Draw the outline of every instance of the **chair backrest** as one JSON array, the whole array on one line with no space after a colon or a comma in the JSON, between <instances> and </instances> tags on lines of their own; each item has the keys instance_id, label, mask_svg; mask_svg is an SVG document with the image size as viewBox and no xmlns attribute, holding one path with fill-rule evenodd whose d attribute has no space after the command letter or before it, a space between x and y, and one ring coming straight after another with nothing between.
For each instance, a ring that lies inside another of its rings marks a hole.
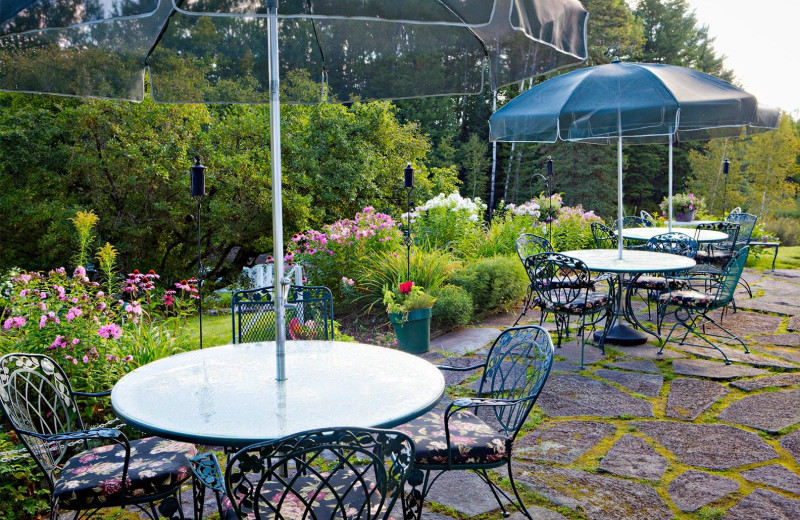
<instances>
[{"instance_id":1,"label":"chair backrest","mask_svg":"<svg viewBox=\"0 0 800 520\"><path fill-rule=\"evenodd\" d=\"M734 207L729 213L729 215L734 214L742 213L742 211L741 207Z\"/></svg>"},{"instance_id":2,"label":"chair backrest","mask_svg":"<svg viewBox=\"0 0 800 520\"><path fill-rule=\"evenodd\" d=\"M622 219L623 228L632 228L651 227L654 225L654 221L651 216L651 220L649 221L642 217L632 216L624 216ZM616 220L613 225L611 229L618 229L619 220Z\"/></svg>"},{"instance_id":3,"label":"chair backrest","mask_svg":"<svg viewBox=\"0 0 800 520\"><path fill-rule=\"evenodd\" d=\"M298 340L332 340L334 335L333 310L331 291L327 287L290 285L286 305L286 331L287 339ZM274 286L235 292L232 297L232 327L233 343L240 343L260 341L274 341L276 336L275 325L275 290Z\"/></svg>"},{"instance_id":4,"label":"chair backrest","mask_svg":"<svg viewBox=\"0 0 800 520\"><path fill-rule=\"evenodd\" d=\"M495 341L489 351L479 387L479 396L488 396L495 399L520 399L514 406L497 407L493 409L495 417L507 436L512 439L516 436L534 404L548 376L553 361L554 351L550 335L540 326L526 326L507 329L502 332Z\"/></svg>"},{"instance_id":5,"label":"chair backrest","mask_svg":"<svg viewBox=\"0 0 800 520\"><path fill-rule=\"evenodd\" d=\"M640 216L642 220L644 220L647 224L646 228L647 227L654 227L655 225L655 219L651 214L644 210L640 210Z\"/></svg>"},{"instance_id":6,"label":"chair backrest","mask_svg":"<svg viewBox=\"0 0 800 520\"><path fill-rule=\"evenodd\" d=\"M733 300L735 290L738 284L744 268L750 248L746 246L735 252L725 267L718 282L714 307L718 308L726 306Z\"/></svg>"},{"instance_id":7,"label":"chair backrest","mask_svg":"<svg viewBox=\"0 0 800 520\"><path fill-rule=\"evenodd\" d=\"M406 435L398 431L349 428L337 428L303 432L272 442L254 444L242 449L232 456L227 466L225 477L225 489L238 518L313 519L379 519L387 516L402 490L414 457L413 441Z\"/></svg>"},{"instance_id":8,"label":"chair backrest","mask_svg":"<svg viewBox=\"0 0 800 520\"><path fill-rule=\"evenodd\" d=\"M587 299L587 290L593 286L589 269L581 260L557 253L541 253L527 258L525 266L531 281L531 286L540 301L550 308L568 305L580 299Z\"/></svg>"},{"instance_id":9,"label":"chair backrest","mask_svg":"<svg viewBox=\"0 0 800 520\"><path fill-rule=\"evenodd\" d=\"M72 452L67 440L56 442L45 442L34 434L44 435L73 432L83 430L83 424L70 382L61 367L48 356L36 354L10 353L0 358L0 406L23 444L45 474L51 489L53 489L54 473L66 460ZM88 448L85 441L80 443L84 450Z\"/></svg>"},{"instance_id":10,"label":"chair backrest","mask_svg":"<svg viewBox=\"0 0 800 520\"><path fill-rule=\"evenodd\" d=\"M758 218L756 215L745 213L732 213L725 218L726 222L731 222L739 224L739 232L735 247L736 249L740 249L746 245L748 245L756 222Z\"/></svg>"},{"instance_id":11,"label":"chair backrest","mask_svg":"<svg viewBox=\"0 0 800 520\"><path fill-rule=\"evenodd\" d=\"M532 255L544 252L552 252L553 250L552 246L546 238L534 234L526 233L519 236L516 241L516 250L521 261L524 263L526 258Z\"/></svg>"},{"instance_id":12,"label":"chair backrest","mask_svg":"<svg viewBox=\"0 0 800 520\"><path fill-rule=\"evenodd\" d=\"M612 249L617 247L617 238L612 229L599 222L593 222L591 225L591 230L597 249Z\"/></svg>"},{"instance_id":13,"label":"chair backrest","mask_svg":"<svg viewBox=\"0 0 800 520\"><path fill-rule=\"evenodd\" d=\"M716 250L723 251L733 251L737 242L739 234L739 223L724 221L697 224L695 237L696 241L700 236L700 231L705 230L719 231L727 234L728 235L726 239L722 241L709 244L709 246Z\"/></svg>"},{"instance_id":14,"label":"chair backrest","mask_svg":"<svg viewBox=\"0 0 800 520\"><path fill-rule=\"evenodd\" d=\"M669 232L653 236L645 245L645 249L650 251L674 254L692 258L696 257L698 245L696 240L685 233L677 232Z\"/></svg>"}]
</instances>

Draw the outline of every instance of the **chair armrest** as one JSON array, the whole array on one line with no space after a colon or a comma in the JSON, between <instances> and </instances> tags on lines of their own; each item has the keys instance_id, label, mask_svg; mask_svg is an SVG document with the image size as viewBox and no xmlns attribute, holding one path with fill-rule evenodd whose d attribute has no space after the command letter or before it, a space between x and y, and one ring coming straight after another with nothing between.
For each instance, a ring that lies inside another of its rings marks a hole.
<instances>
[{"instance_id":1,"label":"chair armrest","mask_svg":"<svg viewBox=\"0 0 800 520\"><path fill-rule=\"evenodd\" d=\"M213 490L224 494L225 490L224 483L219 465L215 455L209 451L198 455L190 459L192 472L197 482Z\"/></svg>"},{"instance_id":2,"label":"chair armrest","mask_svg":"<svg viewBox=\"0 0 800 520\"><path fill-rule=\"evenodd\" d=\"M447 425L451 416L467 408L488 407L503 407L515 405L529 398L519 399L498 399L486 398L471 397L467 398L460 398L453 401L445 410L445 429L449 430Z\"/></svg>"},{"instance_id":3,"label":"chair armrest","mask_svg":"<svg viewBox=\"0 0 800 520\"><path fill-rule=\"evenodd\" d=\"M446 365L436 365L438 369L448 371L467 371L476 369L484 367L486 363L480 363L480 364L463 367L457 367Z\"/></svg>"},{"instance_id":4,"label":"chair armrest","mask_svg":"<svg viewBox=\"0 0 800 520\"><path fill-rule=\"evenodd\" d=\"M73 391L73 395L84 397L105 397L110 396L111 393L110 389L109 391L97 392L87 392Z\"/></svg>"},{"instance_id":5,"label":"chair armrest","mask_svg":"<svg viewBox=\"0 0 800 520\"><path fill-rule=\"evenodd\" d=\"M61 442L77 440L106 439L112 439L116 442L125 446L126 454L130 452L129 442L126 436L122 431L112 428L92 428L92 429L53 434L42 434L21 430L20 433L36 437L47 442Z\"/></svg>"}]
</instances>

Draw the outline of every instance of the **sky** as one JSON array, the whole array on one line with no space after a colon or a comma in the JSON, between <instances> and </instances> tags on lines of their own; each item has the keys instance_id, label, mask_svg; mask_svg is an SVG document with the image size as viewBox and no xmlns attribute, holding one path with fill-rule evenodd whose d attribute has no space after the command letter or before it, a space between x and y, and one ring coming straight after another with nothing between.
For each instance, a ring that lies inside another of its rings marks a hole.
<instances>
[{"instance_id":1,"label":"sky","mask_svg":"<svg viewBox=\"0 0 800 520\"><path fill-rule=\"evenodd\" d=\"M747 91L755 95L760 103L780 108L789 113L796 119L800 118L800 21L800 0L687 0L690 10L694 11L699 25L707 25L711 36L715 38L714 47L718 55L725 55L725 67L733 71L736 83Z\"/></svg>"}]
</instances>

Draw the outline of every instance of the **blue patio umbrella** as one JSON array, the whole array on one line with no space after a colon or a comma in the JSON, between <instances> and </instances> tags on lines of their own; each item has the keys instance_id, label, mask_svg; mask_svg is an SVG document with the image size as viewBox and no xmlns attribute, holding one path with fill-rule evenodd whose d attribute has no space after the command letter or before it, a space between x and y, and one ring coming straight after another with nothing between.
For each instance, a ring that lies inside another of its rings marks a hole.
<instances>
[{"instance_id":1,"label":"blue patio umbrella","mask_svg":"<svg viewBox=\"0 0 800 520\"><path fill-rule=\"evenodd\" d=\"M492 89L567 66L577 65L586 59L586 22L588 14L578 0L263 0L125 0L0 0L0 90L137 101L143 100L147 77L154 101L170 103L269 103L273 210L273 234L276 281L288 290L288 280L282 279L283 263L280 133L280 74L291 74L303 85L312 80L321 85L321 96L304 89L291 89L283 102L319 102L321 98L339 102L481 92L487 81ZM285 378L283 358L285 339L283 291L276 291L278 379Z\"/></svg>"},{"instance_id":2,"label":"blue patio umbrella","mask_svg":"<svg viewBox=\"0 0 800 520\"><path fill-rule=\"evenodd\" d=\"M623 211L622 196L623 190L622 143L669 143L669 199L672 200L672 146L675 141L706 140L719 137L739 137L746 128L750 133L768 130L777 126L776 110L763 108L760 112L754 96L716 77L689 68L660 64L615 62L608 64L575 70L543 82L513 99L489 118L491 141L516 142L532 142L581 141L600 144L618 143L618 220L621 234ZM619 258L623 257L622 240L618 240ZM672 221L672 208L670 203L668 220Z\"/></svg>"}]
</instances>

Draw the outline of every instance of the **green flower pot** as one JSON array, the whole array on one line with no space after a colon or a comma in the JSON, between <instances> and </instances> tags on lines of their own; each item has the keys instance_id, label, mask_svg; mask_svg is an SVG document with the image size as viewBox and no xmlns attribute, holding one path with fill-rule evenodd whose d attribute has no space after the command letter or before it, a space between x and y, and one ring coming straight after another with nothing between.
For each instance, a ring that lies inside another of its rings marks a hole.
<instances>
[{"instance_id":1,"label":"green flower pot","mask_svg":"<svg viewBox=\"0 0 800 520\"><path fill-rule=\"evenodd\" d=\"M404 313L389 313L390 321L394 328L397 339L399 349L405 352L415 354L427 352L430 345L430 334L431 308L424 308L415 310L408 312L406 320Z\"/></svg>"}]
</instances>

